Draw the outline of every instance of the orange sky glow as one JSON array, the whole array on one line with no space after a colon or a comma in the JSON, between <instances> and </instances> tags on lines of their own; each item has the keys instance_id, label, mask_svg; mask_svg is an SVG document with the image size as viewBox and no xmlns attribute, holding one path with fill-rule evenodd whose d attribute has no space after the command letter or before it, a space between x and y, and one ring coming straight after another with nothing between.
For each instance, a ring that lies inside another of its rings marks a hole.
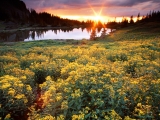
<instances>
[{"instance_id":1,"label":"orange sky glow","mask_svg":"<svg viewBox=\"0 0 160 120\"><path fill-rule=\"evenodd\" d=\"M58 14L56 15L61 17L61 18L68 19L83 21L91 20L96 21L101 21L103 23L111 22L112 21L121 22L123 18L123 17L129 20L130 20L130 17L126 16L120 17L112 17L104 15L101 13L103 12L102 9L97 13L93 8L90 9L94 12L90 15L85 16L87 15L78 15L74 12L77 10L73 10L72 13L73 15L66 14L69 12L67 10L59 11L53 10L55 11L53 11L49 9L44 9L41 11L47 11L52 14L55 15L57 14L54 13L60 13ZM137 19L137 17L134 17L133 20L136 21Z\"/></svg>"},{"instance_id":2,"label":"orange sky glow","mask_svg":"<svg viewBox=\"0 0 160 120\"><path fill-rule=\"evenodd\" d=\"M44 12L44 11L60 17L65 18L77 20L82 21L93 20L97 21L99 20L103 22L103 23L107 23L109 21L114 21L116 20L118 22L122 21L123 17L127 18L129 20L131 15L132 16L134 17L134 21L136 21L138 13L140 13L141 16L144 16L151 11L159 11L160 9L160 1L158 0L23 0L26 4L27 8L32 8L36 10L38 12Z\"/></svg>"}]
</instances>

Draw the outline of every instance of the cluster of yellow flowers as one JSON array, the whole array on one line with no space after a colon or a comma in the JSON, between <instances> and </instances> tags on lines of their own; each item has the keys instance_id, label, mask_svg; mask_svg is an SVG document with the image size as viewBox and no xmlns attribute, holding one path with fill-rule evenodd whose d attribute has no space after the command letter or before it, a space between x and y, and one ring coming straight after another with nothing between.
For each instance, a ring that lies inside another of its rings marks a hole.
<instances>
[{"instance_id":1,"label":"cluster of yellow flowers","mask_svg":"<svg viewBox=\"0 0 160 120\"><path fill-rule=\"evenodd\" d=\"M32 89L30 85L24 84L23 83L21 80L22 79L26 79L26 77L22 76L22 78L20 79L16 77L8 75L4 75L6 76L0 77L0 90L3 91L3 95L1 99L4 99L4 97L6 101L3 101L3 106L2 110L4 108L10 110L21 110L25 109L28 103L29 102L27 101L32 102L28 100L30 100L34 97ZM6 104L10 104L9 106Z\"/></svg>"},{"instance_id":2,"label":"cluster of yellow flowers","mask_svg":"<svg viewBox=\"0 0 160 120\"><path fill-rule=\"evenodd\" d=\"M159 58L160 52L158 46L160 45L159 41L151 40L145 41L120 41L104 44L99 42L99 43L88 45L81 45L76 46L72 45L44 47L34 47L24 51L20 49L16 48L21 54L4 53L0 59L3 64L3 72L0 78L0 89L13 106L18 103L21 107L28 107L27 105L34 96L38 87L40 90L38 101L42 101L42 111L37 112L36 108L30 115L30 117L38 115L37 120L46 119L70 119L77 120L90 118L91 119L100 119L99 116L103 119L120 119L122 115L126 120L131 118L127 117L129 116L134 118L133 112L140 116L150 115L140 107L140 105L146 107L145 105L152 107L160 104L154 101L159 99L160 89L160 63ZM126 112L127 116L124 116L120 113L124 111L137 104L137 107L130 113ZM42 84L36 84L35 79L37 76L37 79L45 78ZM124 109L120 112L118 110L122 110L121 104ZM110 109L106 113L105 109ZM24 106L19 103L23 102ZM40 73L44 71L44 75Z\"/></svg>"}]
</instances>

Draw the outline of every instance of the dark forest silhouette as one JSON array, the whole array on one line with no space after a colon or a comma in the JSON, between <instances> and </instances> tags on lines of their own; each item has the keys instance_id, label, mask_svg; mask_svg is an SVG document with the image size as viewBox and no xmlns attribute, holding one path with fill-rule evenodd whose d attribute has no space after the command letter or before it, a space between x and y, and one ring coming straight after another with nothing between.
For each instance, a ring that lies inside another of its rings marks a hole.
<instances>
[{"instance_id":1,"label":"dark forest silhouette","mask_svg":"<svg viewBox=\"0 0 160 120\"><path fill-rule=\"evenodd\" d=\"M160 11L156 11L158 12L154 11L153 12L149 11L151 12L145 16L142 17L142 19L140 19L141 15L140 17L140 13L138 13L136 22L134 22L133 17L134 16L131 16L129 21L127 18L123 17L122 22L117 22L115 21L109 22L105 25L109 28L115 29L122 28L136 24L142 23L153 22L160 22Z\"/></svg>"},{"instance_id":2,"label":"dark forest silhouette","mask_svg":"<svg viewBox=\"0 0 160 120\"><path fill-rule=\"evenodd\" d=\"M10 22L14 23L14 25L18 24L25 25L23 24L28 24L30 26L34 26L45 27L49 25L53 27L67 27L84 26L91 26L93 23L93 21L89 20L85 22L83 21L81 22L77 20L73 20L61 18L58 16L45 12L41 12L39 13L37 12L33 9L27 9L25 3L23 1L19 0L1 0L0 9L0 21Z\"/></svg>"},{"instance_id":3,"label":"dark forest silhouette","mask_svg":"<svg viewBox=\"0 0 160 120\"><path fill-rule=\"evenodd\" d=\"M35 26L42 27L48 27L46 26L55 27L90 27L88 26L92 27L93 26L102 28L105 27L113 29L123 28L129 26L139 23L154 22L159 22L160 20L160 12L158 11L153 11L142 17L142 19L139 18L141 18L140 13L138 13L136 22L133 21L133 14L130 18L130 20L124 17L122 21L122 22L111 21L104 25L105 24L100 21L96 22L91 20L83 21L73 20L61 18L58 16L45 12L41 12L39 13L37 12L33 9L27 9L27 8L24 2L20 0L1 0L0 9L0 21L5 21L3 22L8 23L8 29L12 28L16 28L16 27L21 25L21 26L25 25L26 28L26 26L30 26L37 27Z\"/></svg>"}]
</instances>

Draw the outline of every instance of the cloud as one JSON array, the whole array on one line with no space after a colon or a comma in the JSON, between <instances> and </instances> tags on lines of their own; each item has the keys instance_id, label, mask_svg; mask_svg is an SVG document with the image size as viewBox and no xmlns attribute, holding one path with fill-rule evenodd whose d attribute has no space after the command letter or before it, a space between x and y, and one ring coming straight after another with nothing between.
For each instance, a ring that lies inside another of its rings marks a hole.
<instances>
[{"instance_id":1,"label":"cloud","mask_svg":"<svg viewBox=\"0 0 160 120\"><path fill-rule=\"evenodd\" d=\"M79 14L79 15L82 14L88 15L92 13L91 6L96 11L100 11L103 5L103 14L111 15L114 16L119 15L123 16L131 14L137 14L141 11L144 15L145 14L151 10L160 10L160 0L23 0L26 4L28 8L32 8L39 12L42 11L46 10L47 11L56 13L57 15L60 14L74 14L72 15Z\"/></svg>"},{"instance_id":2,"label":"cloud","mask_svg":"<svg viewBox=\"0 0 160 120\"><path fill-rule=\"evenodd\" d=\"M156 3L160 3L160 1L158 0L123 0L119 1L117 0L113 0L107 3L110 3L110 5L117 6L124 6L129 7L139 4L147 2Z\"/></svg>"},{"instance_id":3,"label":"cloud","mask_svg":"<svg viewBox=\"0 0 160 120\"><path fill-rule=\"evenodd\" d=\"M146 2L156 3L160 3L160 0L23 0L27 5L30 8L46 7L61 8L61 5L63 9L63 6L67 6L68 8L73 7L80 7L78 6L84 7L88 7L87 3L88 4L90 4L95 7L100 6L102 6L102 4L106 6L112 7L115 6L131 6Z\"/></svg>"}]
</instances>

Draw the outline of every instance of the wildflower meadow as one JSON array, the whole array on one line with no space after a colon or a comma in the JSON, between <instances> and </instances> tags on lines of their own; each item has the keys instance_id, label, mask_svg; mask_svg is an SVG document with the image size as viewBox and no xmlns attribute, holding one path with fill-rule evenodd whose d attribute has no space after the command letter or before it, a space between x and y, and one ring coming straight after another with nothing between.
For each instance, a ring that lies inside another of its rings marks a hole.
<instances>
[{"instance_id":1,"label":"wildflower meadow","mask_svg":"<svg viewBox=\"0 0 160 120\"><path fill-rule=\"evenodd\" d=\"M110 41L104 40L90 41L86 40L78 41L78 45L75 41L35 41L31 42L5 43L0 43L0 119L9 120L15 119L20 120L20 119L37 120L118 120L125 119L123 120L144 119L160 119L160 37L142 38L135 38L131 39L126 37L126 40L116 40Z\"/></svg>"}]
</instances>

